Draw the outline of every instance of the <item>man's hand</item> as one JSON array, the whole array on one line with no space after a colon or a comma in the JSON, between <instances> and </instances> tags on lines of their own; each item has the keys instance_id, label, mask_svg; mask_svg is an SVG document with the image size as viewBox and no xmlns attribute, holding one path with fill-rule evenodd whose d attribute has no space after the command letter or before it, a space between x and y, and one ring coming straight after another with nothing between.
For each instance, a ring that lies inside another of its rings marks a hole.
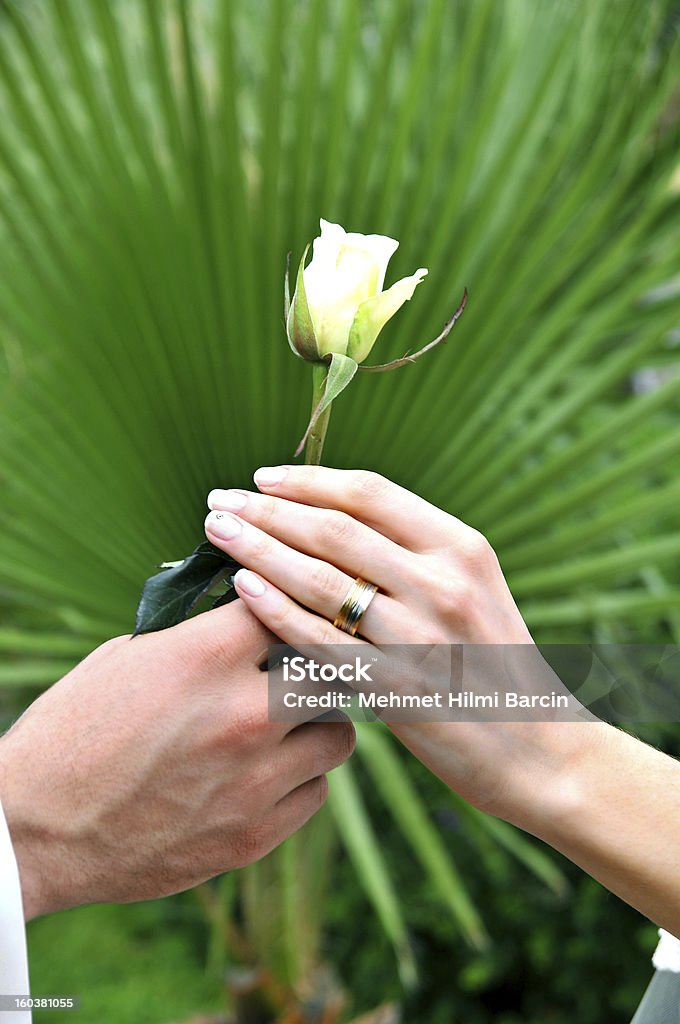
<instances>
[{"instance_id":1,"label":"man's hand","mask_svg":"<svg viewBox=\"0 0 680 1024\"><path fill-rule=\"evenodd\" d=\"M309 723L293 729L267 721L267 675L258 670L272 637L238 601L159 633L133 638L119 637L101 646L35 702L0 741L0 794L16 852L27 918L76 905L97 902L125 902L159 897L189 888L215 875L259 859L304 824L324 802L327 791L325 773L341 764L354 750L354 728L348 723Z\"/></svg>"}]
</instances>

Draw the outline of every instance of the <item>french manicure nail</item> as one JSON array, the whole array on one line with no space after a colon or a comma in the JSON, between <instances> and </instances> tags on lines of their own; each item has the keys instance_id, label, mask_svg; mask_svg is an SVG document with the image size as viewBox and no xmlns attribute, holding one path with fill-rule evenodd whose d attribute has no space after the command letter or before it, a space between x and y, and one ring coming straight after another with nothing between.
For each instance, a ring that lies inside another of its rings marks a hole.
<instances>
[{"instance_id":1,"label":"french manicure nail","mask_svg":"<svg viewBox=\"0 0 680 1024\"><path fill-rule=\"evenodd\" d=\"M241 569L234 575L234 581L240 589L246 594L253 597L258 597L265 593L265 586L258 576L246 569Z\"/></svg>"},{"instance_id":2,"label":"french manicure nail","mask_svg":"<svg viewBox=\"0 0 680 1024\"><path fill-rule=\"evenodd\" d=\"M226 510L236 512L242 510L245 506L247 502L247 498L244 494L234 490L214 489L208 494L207 504L210 509Z\"/></svg>"},{"instance_id":3,"label":"french manicure nail","mask_svg":"<svg viewBox=\"0 0 680 1024\"><path fill-rule=\"evenodd\" d=\"M211 512L206 519L206 524L214 535L224 540L231 540L240 534L242 530L241 522L235 517L227 513L219 512Z\"/></svg>"},{"instance_id":4,"label":"french manicure nail","mask_svg":"<svg viewBox=\"0 0 680 1024\"><path fill-rule=\"evenodd\" d=\"M262 487L270 487L279 484L285 477L288 471L287 467L280 466L278 467L263 467L258 469L254 474L254 480L257 486Z\"/></svg>"}]
</instances>

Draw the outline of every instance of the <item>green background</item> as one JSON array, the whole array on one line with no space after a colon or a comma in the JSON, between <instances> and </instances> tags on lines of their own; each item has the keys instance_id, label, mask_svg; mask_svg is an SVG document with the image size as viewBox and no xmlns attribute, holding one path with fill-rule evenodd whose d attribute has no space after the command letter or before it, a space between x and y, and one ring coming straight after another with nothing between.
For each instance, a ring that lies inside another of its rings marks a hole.
<instances>
[{"instance_id":1,"label":"green background","mask_svg":"<svg viewBox=\"0 0 680 1024\"><path fill-rule=\"evenodd\" d=\"M470 304L446 345L418 364L385 376L360 375L335 406L325 456L329 465L371 467L410 487L484 531L495 546L527 622L540 640L676 642L680 636L679 415L679 10L673 0L249 0L4 0L0 7L0 679L5 722L96 644L131 627L140 585L161 561L180 558L200 539L206 492L216 485L247 486L256 466L290 460L309 413L310 372L286 345L282 323L282 272L288 250L296 260L324 216L352 230L387 233L401 240L387 283L422 266L431 271L409 305L385 330L372 354L381 362L434 338L468 286ZM408 1021L619 1021L632 1013L647 979L655 929L549 851L529 870L533 843L511 857L490 824L479 825L422 769L397 755L456 871L431 876L417 859L418 838L394 816L400 802L373 791L371 751L335 790L333 810L340 839L321 913L321 956L334 964L353 1000L351 1013L397 998ZM80 992L84 1021L179 1021L221 1002L221 953L195 896L188 894L156 905L76 910L30 925L33 990ZM375 835L371 871L361 874L351 853L356 806L346 788L350 777L359 788ZM493 941L484 953L470 948L475 925L452 912L459 898L477 910ZM680 753L677 728L648 728L647 738ZM401 985L415 963L421 980L408 992Z\"/></svg>"}]
</instances>

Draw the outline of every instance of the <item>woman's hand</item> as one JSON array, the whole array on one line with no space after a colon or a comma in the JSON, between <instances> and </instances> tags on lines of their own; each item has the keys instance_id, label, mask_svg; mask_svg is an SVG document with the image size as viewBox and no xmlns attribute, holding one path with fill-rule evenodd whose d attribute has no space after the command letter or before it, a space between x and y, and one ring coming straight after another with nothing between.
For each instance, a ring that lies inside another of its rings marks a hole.
<instances>
[{"instance_id":1,"label":"woman's hand","mask_svg":"<svg viewBox=\"0 0 680 1024\"><path fill-rule=\"evenodd\" d=\"M258 470L254 478L263 495L242 491L212 490L207 503L214 510L237 513L230 516L211 513L205 522L208 538L269 581L268 595L256 613L287 632L286 642L342 642L343 635L329 626L355 577L360 576L378 585L380 591L362 620L361 635L375 644L530 643L532 639L509 591L493 549L479 532L406 490L373 473L302 466ZM253 578L240 577L238 587L251 597L243 584Z\"/></svg>"},{"instance_id":2,"label":"woman's hand","mask_svg":"<svg viewBox=\"0 0 680 1024\"><path fill-rule=\"evenodd\" d=\"M235 576L237 592L257 618L277 636L290 645L481 644L532 645L531 637L510 593L493 550L479 533L409 492L372 473L337 471L321 467L292 466L258 470L254 480L262 493L216 490L210 494L207 537L247 567ZM521 722L463 721L392 723L393 731L423 762L466 799L544 839L653 920L680 936L680 889L677 884L677 864L680 847L680 764L619 730L596 720L551 721L547 719ZM361 639L335 629L332 623L354 579L360 575L380 588L360 622ZM519 649L519 661L534 665L541 657L532 646ZM493 687L494 680L478 680Z\"/></svg>"},{"instance_id":3,"label":"woman's hand","mask_svg":"<svg viewBox=\"0 0 680 1024\"><path fill-rule=\"evenodd\" d=\"M291 646L318 644L383 645L532 644L530 635L507 586L494 551L480 533L408 491L375 474L305 466L259 470L254 479L262 492L212 491L208 502L213 511L206 519L207 537L247 567L234 578L239 595L265 626ZM447 723L390 723L403 742L444 781L476 805L508 818L537 773L545 777L551 758L562 755L548 746L535 723ZM360 575L380 588L360 622L360 638L352 638L331 625L354 579Z\"/></svg>"}]
</instances>

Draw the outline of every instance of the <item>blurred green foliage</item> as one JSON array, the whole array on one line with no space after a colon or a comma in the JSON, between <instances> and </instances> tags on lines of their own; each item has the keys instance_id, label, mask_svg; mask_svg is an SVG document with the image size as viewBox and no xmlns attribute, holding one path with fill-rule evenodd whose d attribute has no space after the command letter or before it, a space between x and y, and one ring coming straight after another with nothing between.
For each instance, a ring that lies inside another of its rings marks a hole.
<instances>
[{"instance_id":1,"label":"blurred green foliage","mask_svg":"<svg viewBox=\"0 0 680 1024\"><path fill-rule=\"evenodd\" d=\"M183 1021L203 1011L218 1010L222 1002L219 982L206 974L201 957L200 923L195 906L187 899L147 903L134 906L95 906L62 913L35 923L29 932L32 989L35 994L77 995L81 999L78 1011L35 1011L34 1021L72 1022L74 1018L86 1024L132 1021L142 1024L168 1024L172 1021Z\"/></svg>"}]
</instances>

